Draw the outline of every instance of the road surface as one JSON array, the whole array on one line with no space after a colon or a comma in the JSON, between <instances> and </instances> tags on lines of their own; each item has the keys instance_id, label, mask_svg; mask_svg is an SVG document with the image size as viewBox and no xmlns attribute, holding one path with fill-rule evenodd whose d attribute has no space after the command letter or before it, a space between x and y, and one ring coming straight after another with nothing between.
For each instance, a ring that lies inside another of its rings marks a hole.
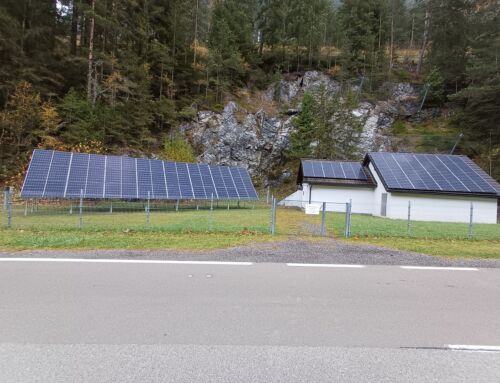
<instances>
[{"instance_id":1,"label":"road surface","mask_svg":"<svg viewBox=\"0 0 500 383\"><path fill-rule=\"evenodd\" d=\"M186 262L130 260L124 261L81 260L0 259L0 382L369 382L500 382L500 269L340 265L324 265L257 263Z\"/></svg>"}]
</instances>

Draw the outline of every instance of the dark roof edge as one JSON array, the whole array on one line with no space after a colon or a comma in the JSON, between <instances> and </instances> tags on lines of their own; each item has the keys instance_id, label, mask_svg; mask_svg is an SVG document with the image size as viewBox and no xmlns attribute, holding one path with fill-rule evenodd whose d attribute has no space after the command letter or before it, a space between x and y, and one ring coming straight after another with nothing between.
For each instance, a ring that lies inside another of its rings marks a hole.
<instances>
[{"instance_id":1,"label":"dark roof edge","mask_svg":"<svg viewBox=\"0 0 500 383\"><path fill-rule=\"evenodd\" d=\"M302 182L304 183L308 183L312 185L324 185L345 186L364 187L371 188L375 188L376 184L369 181L355 180L341 179L327 178L307 177L303 177Z\"/></svg>"},{"instance_id":2,"label":"dark roof edge","mask_svg":"<svg viewBox=\"0 0 500 383\"><path fill-rule=\"evenodd\" d=\"M497 194L492 193L462 192L454 192L446 191L446 192L430 190L412 189L401 189L389 188L385 187L387 191L393 193L405 193L424 194L443 195L462 196L467 197L467 196L471 197L476 197L493 198L497 199L500 198Z\"/></svg>"}]
</instances>

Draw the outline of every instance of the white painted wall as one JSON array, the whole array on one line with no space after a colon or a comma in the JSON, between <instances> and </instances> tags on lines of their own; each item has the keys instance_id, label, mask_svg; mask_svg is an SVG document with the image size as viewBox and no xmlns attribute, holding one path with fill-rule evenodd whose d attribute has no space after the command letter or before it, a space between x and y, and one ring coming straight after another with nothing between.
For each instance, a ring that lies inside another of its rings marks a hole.
<instances>
[{"instance_id":1,"label":"white painted wall","mask_svg":"<svg viewBox=\"0 0 500 383\"><path fill-rule=\"evenodd\" d=\"M345 204L351 200L352 200L352 213L365 214L372 214L373 196L373 188L354 186L353 187L347 186L312 185L311 200L313 202L327 202L326 209L328 211L335 211L344 212L346 208Z\"/></svg>"},{"instance_id":2,"label":"white painted wall","mask_svg":"<svg viewBox=\"0 0 500 383\"><path fill-rule=\"evenodd\" d=\"M411 219L418 221L464 222L468 224L470 217L470 208L472 202L473 208L473 223L487 223L494 224L497 220L497 202L495 198L465 197L459 196L429 195L406 193L396 193L392 192L388 203L387 214L388 218L396 218L407 219L408 213L408 201L411 201Z\"/></svg>"},{"instance_id":3,"label":"white painted wall","mask_svg":"<svg viewBox=\"0 0 500 383\"><path fill-rule=\"evenodd\" d=\"M318 203L327 202L326 211L333 211L344 212L346 208L346 203L352 200L352 212L362 214L372 214L373 196L373 188L341 186L312 185L311 194L311 203ZM301 191L299 189L278 203L282 206L294 206L304 208L309 202L309 193L311 185L304 183Z\"/></svg>"},{"instance_id":4,"label":"white painted wall","mask_svg":"<svg viewBox=\"0 0 500 383\"><path fill-rule=\"evenodd\" d=\"M372 202L372 209L371 214L375 216L381 216L382 194L384 193L388 193L388 198L387 202L389 205L390 197L390 193L387 192L380 178L374 168L372 164L373 163L369 163L369 169L374 178L376 182L377 186L373 191Z\"/></svg>"}]
</instances>

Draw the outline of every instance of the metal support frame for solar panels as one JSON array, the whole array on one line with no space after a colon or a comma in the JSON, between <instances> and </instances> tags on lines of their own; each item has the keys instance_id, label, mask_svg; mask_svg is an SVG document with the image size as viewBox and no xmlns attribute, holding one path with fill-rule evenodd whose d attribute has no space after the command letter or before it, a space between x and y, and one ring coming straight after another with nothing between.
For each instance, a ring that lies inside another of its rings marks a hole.
<instances>
[{"instance_id":1,"label":"metal support frame for solar panels","mask_svg":"<svg viewBox=\"0 0 500 383\"><path fill-rule=\"evenodd\" d=\"M236 191L237 196L238 194L238 201L240 198L240 194L239 196L238 188L235 183L234 178L231 171L231 168L227 168L229 173L235 189ZM229 195L228 196L229 198Z\"/></svg>"},{"instance_id":2,"label":"metal support frame for solar panels","mask_svg":"<svg viewBox=\"0 0 500 383\"><path fill-rule=\"evenodd\" d=\"M177 167L177 163L175 162L173 162L175 170L175 172L177 180L177 184L178 194L181 198L182 197L182 193L180 187L179 176ZM177 200L177 205L176 209L178 210L179 198Z\"/></svg>"},{"instance_id":3,"label":"metal support frame for solar panels","mask_svg":"<svg viewBox=\"0 0 500 383\"><path fill-rule=\"evenodd\" d=\"M124 156L120 157L120 198L123 198L123 157ZM112 211L112 205L111 207L111 213Z\"/></svg>"},{"instance_id":4,"label":"metal support frame for solar panels","mask_svg":"<svg viewBox=\"0 0 500 383\"><path fill-rule=\"evenodd\" d=\"M166 193L166 197L168 200L168 189L166 177L165 166L165 161L162 161L162 165L163 171L164 182Z\"/></svg>"},{"instance_id":5,"label":"metal support frame for solar panels","mask_svg":"<svg viewBox=\"0 0 500 383\"><path fill-rule=\"evenodd\" d=\"M137 158L135 158L135 166L136 182L136 198L139 199L139 194L138 187L139 189L138 177L138 173Z\"/></svg>"},{"instance_id":6,"label":"metal support frame for solar panels","mask_svg":"<svg viewBox=\"0 0 500 383\"><path fill-rule=\"evenodd\" d=\"M151 195L153 198L154 200L154 194L155 196L154 189L153 180L151 164L151 160L150 159L148 160L150 173L151 190ZM148 196L148 200L150 198L149 194Z\"/></svg>"},{"instance_id":7,"label":"metal support frame for solar panels","mask_svg":"<svg viewBox=\"0 0 500 383\"><path fill-rule=\"evenodd\" d=\"M50 161L48 170L44 186L43 193L42 191L42 196L45 196L46 187L48 182L49 177L51 168L54 155L54 151L52 151L51 159Z\"/></svg>"},{"instance_id":8,"label":"metal support frame for solar panels","mask_svg":"<svg viewBox=\"0 0 500 383\"><path fill-rule=\"evenodd\" d=\"M106 196L105 191L106 193L106 188L107 170L107 157L105 154L104 159L104 168L103 185L103 200Z\"/></svg>"},{"instance_id":9,"label":"metal support frame for solar panels","mask_svg":"<svg viewBox=\"0 0 500 383\"><path fill-rule=\"evenodd\" d=\"M88 159L87 163L86 176L85 184L84 195L85 196L87 191L88 177L90 165L90 154L87 154Z\"/></svg>"},{"instance_id":10,"label":"metal support frame for solar panels","mask_svg":"<svg viewBox=\"0 0 500 383\"><path fill-rule=\"evenodd\" d=\"M205 199L208 199L208 197L206 193L206 188L204 180L202 176L199 164L195 164L197 169L198 169L198 174L199 172L201 182L203 186L204 196L205 194Z\"/></svg>"},{"instance_id":11,"label":"metal support frame for solar panels","mask_svg":"<svg viewBox=\"0 0 500 383\"><path fill-rule=\"evenodd\" d=\"M214 181L213 176L210 165L207 165L212 181L214 190L216 194L217 200L219 199L217 188L215 183L215 179ZM213 200L213 195L212 198Z\"/></svg>"},{"instance_id":12,"label":"metal support frame for solar panels","mask_svg":"<svg viewBox=\"0 0 500 383\"><path fill-rule=\"evenodd\" d=\"M188 176L190 184L193 197L194 198L196 198L194 191L194 189L192 183L190 172L190 170L188 164L184 164L186 165L186 169Z\"/></svg>"},{"instance_id":13,"label":"metal support frame for solar panels","mask_svg":"<svg viewBox=\"0 0 500 383\"><path fill-rule=\"evenodd\" d=\"M73 153L71 153L70 157L70 161L68 167L67 175L66 180L64 192L64 198L66 198L67 190L69 179L70 174L71 170L73 157Z\"/></svg>"}]
</instances>

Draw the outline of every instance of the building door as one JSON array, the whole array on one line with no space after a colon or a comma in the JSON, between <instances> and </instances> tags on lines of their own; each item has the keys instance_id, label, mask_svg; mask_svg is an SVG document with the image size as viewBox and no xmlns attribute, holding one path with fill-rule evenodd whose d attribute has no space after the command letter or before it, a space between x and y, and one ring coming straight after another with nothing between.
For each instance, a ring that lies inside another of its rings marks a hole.
<instances>
[{"instance_id":1,"label":"building door","mask_svg":"<svg viewBox=\"0 0 500 383\"><path fill-rule=\"evenodd\" d=\"M385 217L386 216L387 208L387 193L382 193L381 196L381 216Z\"/></svg>"}]
</instances>

